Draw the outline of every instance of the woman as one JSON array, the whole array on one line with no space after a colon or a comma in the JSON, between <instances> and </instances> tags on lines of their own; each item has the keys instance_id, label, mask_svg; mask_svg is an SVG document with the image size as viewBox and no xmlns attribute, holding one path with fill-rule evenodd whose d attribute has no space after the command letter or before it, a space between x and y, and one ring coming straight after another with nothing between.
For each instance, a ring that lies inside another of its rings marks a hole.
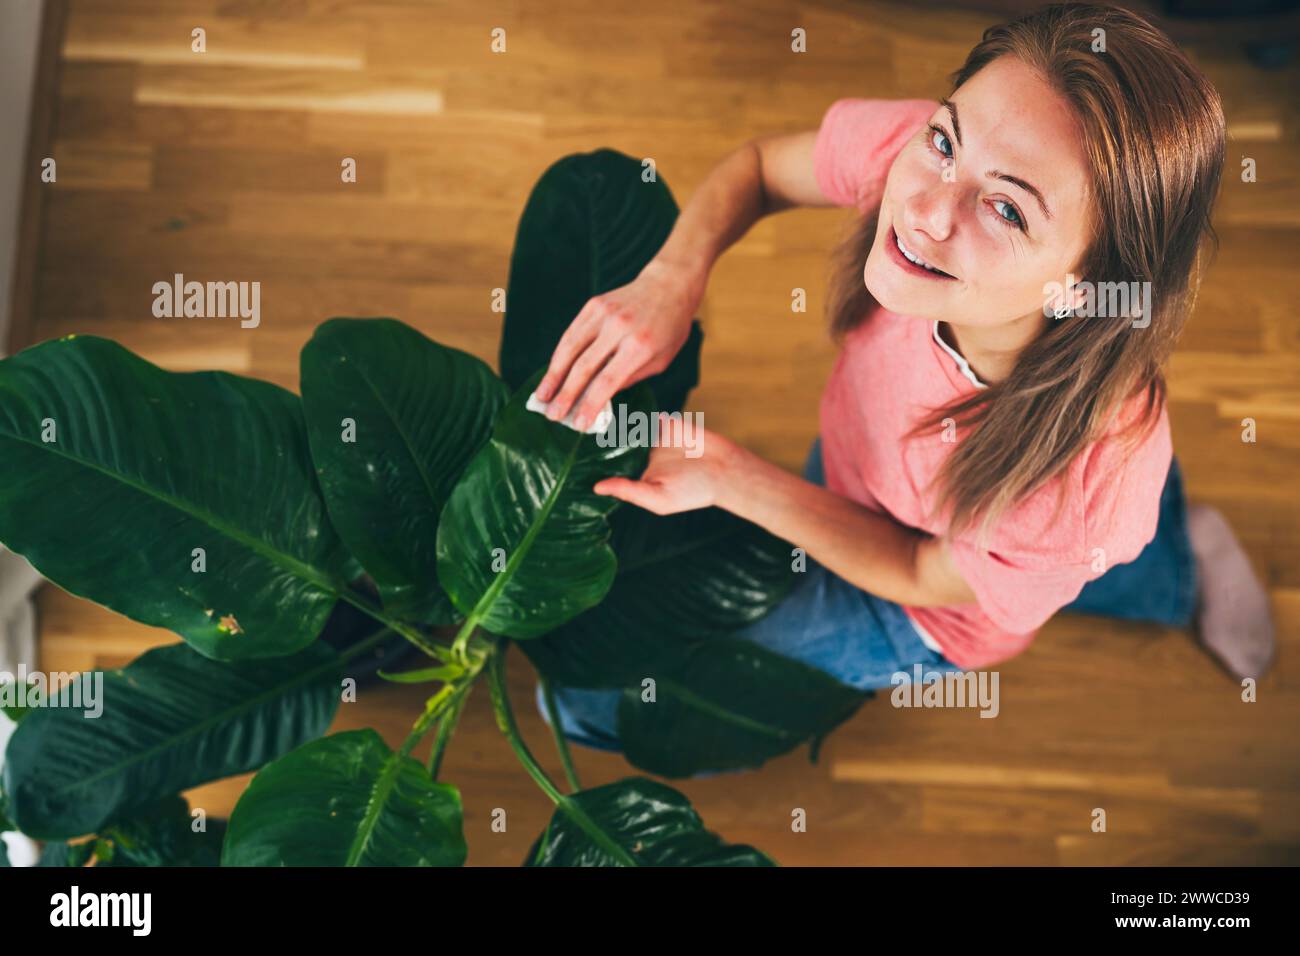
<instances>
[{"instance_id":1,"label":"woman","mask_svg":"<svg viewBox=\"0 0 1300 956\"><path fill-rule=\"evenodd\" d=\"M710 174L635 279L589 300L559 338L536 394L551 415L585 428L614 393L638 380L693 385L700 338L692 320L713 261L760 216L797 205L852 206L862 213L830 292L832 330L844 346L821 401L819 434L801 480L712 431L696 436L705 453L695 458L661 439L641 480L607 478L594 489L660 514L718 505L806 549L811 568L782 605L738 635L818 666L859 689L886 687L895 672L988 668L1021 652L1050 615L1063 608L1185 627L1237 678L1262 676L1273 657L1273 628L1266 594L1222 515L1207 507L1187 508L1171 446L1161 370L1191 309L1224 159L1224 121L1217 92L1165 35L1131 11L1092 5L1056 5L985 32L942 101L843 98L830 106L816 131L757 140L731 154ZM616 692L556 688L562 727L574 740L616 750ZM534 368L544 334L533 328L528 349L507 324L501 367ZM1126 302L1097 293L1114 282L1137 293ZM610 150L569 160L614 163Z\"/></svg>"}]
</instances>

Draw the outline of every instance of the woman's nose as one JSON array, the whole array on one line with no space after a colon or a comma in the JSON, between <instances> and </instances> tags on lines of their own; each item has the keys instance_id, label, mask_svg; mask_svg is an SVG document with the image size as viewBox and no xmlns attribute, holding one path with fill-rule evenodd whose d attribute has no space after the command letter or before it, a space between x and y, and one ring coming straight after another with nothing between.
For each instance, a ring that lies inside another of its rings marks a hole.
<instances>
[{"instance_id":1,"label":"woman's nose","mask_svg":"<svg viewBox=\"0 0 1300 956\"><path fill-rule=\"evenodd\" d=\"M904 223L912 233L924 233L931 241L940 242L948 238L952 233L960 186L954 182L939 181L913 194L905 206Z\"/></svg>"}]
</instances>

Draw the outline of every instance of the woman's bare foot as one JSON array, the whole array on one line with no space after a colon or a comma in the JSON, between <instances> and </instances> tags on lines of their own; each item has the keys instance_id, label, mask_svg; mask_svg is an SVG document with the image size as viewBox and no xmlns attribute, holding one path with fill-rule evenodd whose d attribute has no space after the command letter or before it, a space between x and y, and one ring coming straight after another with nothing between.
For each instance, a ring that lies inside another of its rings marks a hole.
<instances>
[{"instance_id":1,"label":"woman's bare foot","mask_svg":"<svg viewBox=\"0 0 1300 956\"><path fill-rule=\"evenodd\" d=\"M1201 645L1238 679L1249 677L1259 679L1268 669L1274 657L1274 630L1268 595L1226 520L1218 510L1204 504L1191 504L1188 509L1188 529L1197 568L1199 592L1195 625Z\"/></svg>"}]
</instances>

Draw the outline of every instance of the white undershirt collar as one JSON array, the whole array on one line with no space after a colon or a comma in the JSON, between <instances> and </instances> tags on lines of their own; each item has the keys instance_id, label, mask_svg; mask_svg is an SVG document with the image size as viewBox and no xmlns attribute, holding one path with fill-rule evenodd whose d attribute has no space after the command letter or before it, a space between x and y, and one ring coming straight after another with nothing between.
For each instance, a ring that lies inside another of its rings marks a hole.
<instances>
[{"instance_id":1,"label":"white undershirt collar","mask_svg":"<svg viewBox=\"0 0 1300 956\"><path fill-rule=\"evenodd\" d=\"M932 330L933 338L939 346L953 358L962 374L978 388L988 388L987 384L980 381L970 367L966 359L945 342L939 333L939 320L934 320Z\"/></svg>"}]
</instances>

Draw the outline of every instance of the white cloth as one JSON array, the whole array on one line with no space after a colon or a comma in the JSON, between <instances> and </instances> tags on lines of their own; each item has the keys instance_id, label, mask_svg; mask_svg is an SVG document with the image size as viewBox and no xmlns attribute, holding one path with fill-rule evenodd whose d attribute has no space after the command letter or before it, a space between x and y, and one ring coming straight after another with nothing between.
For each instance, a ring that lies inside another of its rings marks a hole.
<instances>
[{"instance_id":1,"label":"white cloth","mask_svg":"<svg viewBox=\"0 0 1300 956\"><path fill-rule=\"evenodd\" d=\"M585 429L585 434L600 434L606 430L614 417L612 401L607 400L603 409L598 413L596 418ZM549 409L550 402L543 402L537 398L535 392L530 394L525 406L527 410L543 414ZM575 430L573 418L580 406L585 395L585 392L576 399L565 417L559 423Z\"/></svg>"}]
</instances>

